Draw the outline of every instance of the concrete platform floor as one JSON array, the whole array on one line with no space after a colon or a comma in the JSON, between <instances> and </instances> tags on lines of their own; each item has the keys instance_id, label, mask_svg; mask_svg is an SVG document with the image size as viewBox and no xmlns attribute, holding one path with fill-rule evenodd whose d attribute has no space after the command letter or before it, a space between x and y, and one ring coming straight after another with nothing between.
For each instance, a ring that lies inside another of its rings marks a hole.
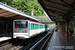
<instances>
[{"instance_id":1,"label":"concrete platform floor","mask_svg":"<svg viewBox=\"0 0 75 50\"><path fill-rule=\"evenodd\" d=\"M58 32L54 32L54 33L49 43L47 50L75 50L75 36L73 35L74 36L69 36L69 42L67 42L67 35L63 36L63 34Z\"/></svg>"}]
</instances>

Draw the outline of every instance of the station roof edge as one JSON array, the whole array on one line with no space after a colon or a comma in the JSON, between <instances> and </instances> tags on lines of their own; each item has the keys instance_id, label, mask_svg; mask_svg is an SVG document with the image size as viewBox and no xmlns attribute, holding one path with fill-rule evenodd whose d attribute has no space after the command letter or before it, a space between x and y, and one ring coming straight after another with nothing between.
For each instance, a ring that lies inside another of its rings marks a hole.
<instances>
[{"instance_id":1,"label":"station roof edge","mask_svg":"<svg viewBox=\"0 0 75 50\"><path fill-rule=\"evenodd\" d=\"M21 11L9 6L0 2L0 9L4 9L8 11L12 12L16 14L18 14L22 16L24 16L31 19L38 21L39 21L39 20L33 17L28 15Z\"/></svg>"}]
</instances>

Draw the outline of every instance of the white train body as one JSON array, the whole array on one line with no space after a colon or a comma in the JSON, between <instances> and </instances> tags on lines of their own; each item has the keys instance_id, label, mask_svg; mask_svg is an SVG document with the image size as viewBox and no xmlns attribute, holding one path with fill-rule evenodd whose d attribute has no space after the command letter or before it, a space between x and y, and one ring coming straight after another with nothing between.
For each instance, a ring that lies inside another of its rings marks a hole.
<instances>
[{"instance_id":1,"label":"white train body","mask_svg":"<svg viewBox=\"0 0 75 50\"><path fill-rule=\"evenodd\" d=\"M28 38L30 38L44 31L48 31L46 30L49 29L49 26L47 25L36 22L34 22L26 20L14 20L13 25L13 38L25 38L23 39ZM46 29L46 27L47 27L47 28Z\"/></svg>"}]
</instances>

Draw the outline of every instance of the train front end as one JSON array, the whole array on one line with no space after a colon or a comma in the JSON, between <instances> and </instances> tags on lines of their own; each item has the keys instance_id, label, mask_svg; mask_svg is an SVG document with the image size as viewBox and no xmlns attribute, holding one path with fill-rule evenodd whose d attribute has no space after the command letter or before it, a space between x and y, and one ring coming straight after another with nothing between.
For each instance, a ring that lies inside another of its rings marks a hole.
<instances>
[{"instance_id":1,"label":"train front end","mask_svg":"<svg viewBox=\"0 0 75 50\"><path fill-rule=\"evenodd\" d=\"M29 38L29 37L28 30L29 32L28 27L28 21L18 20L14 20L13 25L13 38L18 38L22 39Z\"/></svg>"}]
</instances>

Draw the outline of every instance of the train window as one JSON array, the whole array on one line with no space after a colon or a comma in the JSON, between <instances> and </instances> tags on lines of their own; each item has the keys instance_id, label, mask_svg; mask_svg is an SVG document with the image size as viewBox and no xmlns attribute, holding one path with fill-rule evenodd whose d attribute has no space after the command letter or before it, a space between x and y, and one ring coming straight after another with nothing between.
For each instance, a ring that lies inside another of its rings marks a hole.
<instances>
[{"instance_id":1,"label":"train window","mask_svg":"<svg viewBox=\"0 0 75 50\"><path fill-rule=\"evenodd\" d=\"M31 28L31 23L29 23L29 30L31 30L32 26Z\"/></svg>"},{"instance_id":2,"label":"train window","mask_svg":"<svg viewBox=\"0 0 75 50\"><path fill-rule=\"evenodd\" d=\"M35 25L35 30L36 28L36 23Z\"/></svg>"},{"instance_id":3,"label":"train window","mask_svg":"<svg viewBox=\"0 0 75 50\"><path fill-rule=\"evenodd\" d=\"M40 28L41 30L41 26L40 24Z\"/></svg>"},{"instance_id":4,"label":"train window","mask_svg":"<svg viewBox=\"0 0 75 50\"><path fill-rule=\"evenodd\" d=\"M34 22L33 24L33 30L34 28Z\"/></svg>"},{"instance_id":5,"label":"train window","mask_svg":"<svg viewBox=\"0 0 75 50\"><path fill-rule=\"evenodd\" d=\"M42 24L41 27L42 29Z\"/></svg>"},{"instance_id":6,"label":"train window","mask_svg":"<svg viewBox=\"0 0 75 50\"><path fill-rule=\"evenodd\" d=\"M36 23L35 25L35 30L36 28Z\"/></svg>"},{"instance_id":7,"label":"train window","mask_svg":"<svg viewBox=\"0 0 75 50\"><path fill-rule=\"evenodd\" d=\"M31 30L33 29L32 26L33 27L31 22Z\"/></svg>"},{"instance_id":8,"label":"train window","mask_svg":"<svg viewBox=\"0 0 75 50\"><path fill-rule=\"evenodd\" d=\"M36 25L36 30L37 28L37 23Z\"/></svg>"},{"instance_id":9,"label":"train window","mask_svg":"<svg viewBox=\"0 0 75 50\"><path fill-rule=\"evenodd\" d=\"M39 29L39 23L37 28Z\"/></svg>"},{"instance_id":10,"label":"train window","mask_svg":"<svg viewBox=\"0 0 75 50\"><path fill-rule=\"evenodd\" d=\"M40 24L40 28L41 30L41 26Z\"/></svg>"},{"instance_id":11,"label":"train window","mask_svg":"<svg viewBox=\"0 0 75 50\"><path fill-rule=\"evenodd\" d=\"M30 29L30 22L29 24L29 31Z\"/></svg>"},{"instance_id":12,"label":"train window","mask_svg":"<svg viewBox=\"0 0 75 50\"><path fill-rule=\"evenodd\" d=\"M37 29L37 24L35 24L35 29Z\"/></svg>"},{"instance_id":13,"label":"train window","mask_svg":"<svg viewBox=\"0 0 75 50\"><path fill-rule=\"evenodd\" d=\"M32 22L31 24L31 31L32 29Z\"/></svg>"},{"instance_id":14,"label":"train window","mask_svg":"<svg viewBox=\"0 0 75 50\"><path fill-rule=\"evenodd\" d=\"M35 26L36 28L36 24L34 24L34 29L36 29Z\"/></svg>"},{"instance_id":15,"label":"train window","mask_svg":"<svg viewBox=\"0 0 75 50\"><path fill-rule=\"evenodd\" d=\"M40 28L41 30L41 26L40 24Z\"/></svg>"},{"instance_id":16,"label":"train window","mask_svg":"<svg viewBox=\"0 0 75 50\"><path fill-rule=\"evenodd\" d=\"M42 24L41 27L42 29Z\"/></svg>"},{"instance_id":17,"label":"train window","mask_svg":"<svg viewBox=\"0 0 75 50\"><path fill-rule=\"evenodd\" d=\"M36 30L37 28L37 23L36 25Z\"/></svg>"},{"instance_id":18,"label":"train window","mask_svg":"<svg viewBox=\"0 0 75 50\"><path fill-rule=\"evenodd\" d=\"M41 29L41 24L40 27Z\"/></svg>"},{"instance_id":19,"label":"train window","mask_svg":"<svg viewBox=\"0 0 75 50\"><path fill-rule=\"evenodd\" d=\"M38 23L37 25L37 30L38 28Z\"/></svg>"},{"instance_id":20,"label":"train window","mask_svg":"<svg viewBox=\"0 0 75 50\"><path fill-rule=\"evenodd\" d=\"M38 23L36 27L38 30Z\"/></svg>"},{"instance_id":21,"label":"train window","mask_svg":"<svg viewBox=\"0 0 75 50\"><path fill-rule=\"evenodd\" d=\"M38 29L38 24L36 24L36 29Z\"/></svg>"},{"instance_id":22,"label":"train window","mask_svg":"<svg viewBox=\"0 0 75 50\"><path fill-rule=\"evenodd\" d=\"M28 26L28 22L26 21L15 21L15 28L27 28Z\"/></svg>"},{"instance_id":23,"label":"train window","mask_svg":"<svg viewBox=\"0 0 75 50\"><path fill-rule=\"evenodd\" d=\"M45 24L44 27L45 29Z\"/></svg>"}]
</instances>

